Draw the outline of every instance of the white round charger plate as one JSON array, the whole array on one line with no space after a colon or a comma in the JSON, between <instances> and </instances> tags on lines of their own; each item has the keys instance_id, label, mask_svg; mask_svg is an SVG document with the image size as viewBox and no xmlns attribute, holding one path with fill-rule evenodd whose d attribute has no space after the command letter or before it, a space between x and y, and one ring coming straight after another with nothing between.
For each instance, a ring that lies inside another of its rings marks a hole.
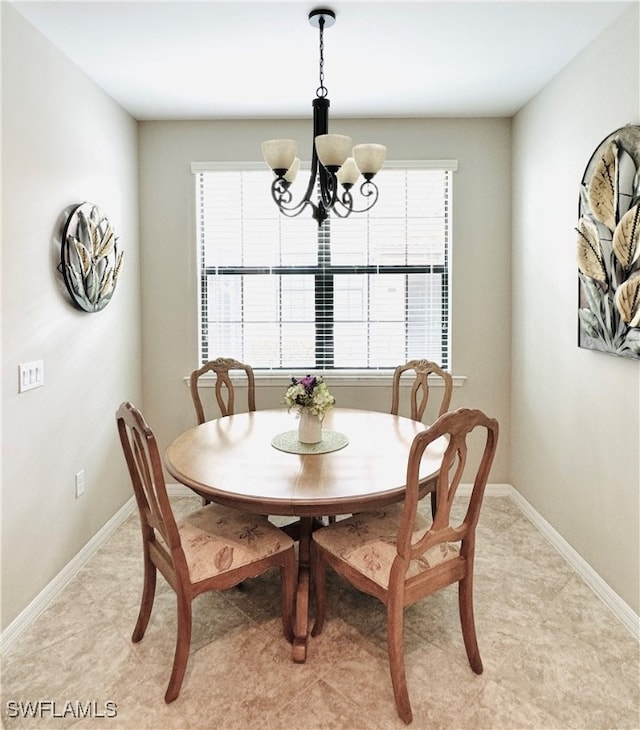
<instances>
[{"instance_id":1,"label":"white round charger plate","mask_svg":"<svg viewBox=\"0 0 640 730\"><path fill-rule=\"evenodd\" d=\"M274 448L288 453L299 454L320 454L327 453L339 450L345 447L349 442L347 437L343 434L339 432L327 430L322 430L322 439L319 443L311 444L303 443L298 440L298 430L294 430L278 434L273 438L271 443Z\"/></svg>"}]
</instances>

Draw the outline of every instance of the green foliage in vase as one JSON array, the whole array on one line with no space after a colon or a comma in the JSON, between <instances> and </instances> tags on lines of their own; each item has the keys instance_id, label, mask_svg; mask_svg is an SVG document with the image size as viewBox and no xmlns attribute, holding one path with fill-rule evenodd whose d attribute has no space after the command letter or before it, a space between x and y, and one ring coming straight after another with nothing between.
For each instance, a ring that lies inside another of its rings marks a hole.
<instances>
[{"instance_id":1,"label":"green foliage in vase","mask_svg":"<svg viewBox=\"0 0 640 730\"><path fill-rule=\"evenodd\" d=\"M315 376L307 375L299 379L292 377L290 385L286 391L284 397L285 402L288 407L297 409L298 413L305 411L321 418L335 405L335 398L330 392L322 376Z\"/></svg>"}]
</instances>

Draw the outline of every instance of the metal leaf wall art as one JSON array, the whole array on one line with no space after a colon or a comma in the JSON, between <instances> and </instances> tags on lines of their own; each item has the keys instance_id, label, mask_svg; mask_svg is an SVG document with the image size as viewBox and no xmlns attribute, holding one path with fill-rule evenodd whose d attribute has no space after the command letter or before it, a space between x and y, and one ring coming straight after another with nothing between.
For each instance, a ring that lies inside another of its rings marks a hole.
<instances>
[{"instance_id":1,"label":"metal leaf wall art","mask_svg":"<svg viewBox=\"0 0 640 730\"><path fill-rule=\"evenodd\" d=\"M118 249L118 239L110 222L96 205L87 202L77 205L71 212L64 227L61 245L61 260L60 269L67 289L75 306L87 312L96 312L104 309L112 297L122 268L123 252Z\"/></svg>"},{"instance_id":2,"label":"metal leaf wall art","mask_svg":"<svg viewBox=\"0 0 640 730\"><path fill-rule=\"evenodd\" d=\"M577 254L579 285L579 346L621 356L640 359L640 125L629 125L613 132L598 146L587 165L580 188Z\"/></svg>"}]
</instances>

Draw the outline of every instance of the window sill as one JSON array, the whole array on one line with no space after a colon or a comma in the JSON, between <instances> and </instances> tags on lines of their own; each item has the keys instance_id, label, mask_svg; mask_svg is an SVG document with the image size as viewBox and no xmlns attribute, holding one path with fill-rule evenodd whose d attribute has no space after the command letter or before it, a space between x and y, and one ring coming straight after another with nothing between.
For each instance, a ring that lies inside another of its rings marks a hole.
<instances>
[{"instance_id":1,"label":"window sill","mask_svg":"<svg viewBox=\"0 0 640 730\"><path fill-rule=\"evenodd\" d=\"M331 386L366 387L390 387L393 371L383 372L349 371L341 371L337 370L323 375ZM287 385L292 375L279 373L257 371L254 374L256 384L263 388L276 388L281 389ZM200 387L215 387L215 375L206 375L200 378ZM453 387L462 387L467 379L465 375L453 375ZM436 376L428 379L431 387L443 387L443 381ZM232 382L237 380L239 387L247 381L243 374L236 377L231 375ZM401 387L411 387L412 379L408 377L401 381ZM189 387L189 376L184 376L184 381Z\"/></svg>"}]
</instances>

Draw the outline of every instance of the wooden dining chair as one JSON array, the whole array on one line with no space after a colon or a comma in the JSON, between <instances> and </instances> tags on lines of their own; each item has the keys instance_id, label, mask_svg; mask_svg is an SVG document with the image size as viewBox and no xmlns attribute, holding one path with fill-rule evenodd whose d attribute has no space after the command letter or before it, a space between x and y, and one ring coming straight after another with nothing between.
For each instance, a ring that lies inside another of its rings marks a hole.
<instances>
[{"instance_id":1,"label":"wooden dining chair","mask_svg":"<svg viewBox=\"0 0 640 730\"><path fill-rule=\"evenodd\" d=\"M410 416L413 420L422 421L430 399L431 389L429 382L429 375L435 376L442 388L442 392L439 404L429 410L439 417L449 410L452 397L453 379L450 373L442 369L437 363L424 359L415 359L395 368L392 384L392 403L390 413L394 415L399 415L401 396L401 381L412 373L414 377L412 384L409 401L410 409ZM435 480L422 485L423 493L431 492L431 500L432 514L435 514Z\"/></svg>"},{"instance_id":2,"label":"wooden dining chair","mask_svg":"<svg viewBox=\"0 0 640 730\"><path fill-rule=\"evenodd\" d=\"M326 567L330 566L358 589L379 599L386 605L388 658L393 689L398 715L407 724L413 720L405 672L403 640L404 608L450 584L458 582L459 612L465 649L472 671L481 674L483 667L477 643L473 607L473 579L476 529L484 492L497 445L499 423L478 410L461 409L443 415L427 430L416 435L408 456L406 495L404 502L372 513L361 513L313 532L311 551L312 578L316 608L316 618L312 635L318 635L322 630L326 614ZM428 445L440 438L448 439L437 482L437 508L432 524L418 511L420 493L419 470L421 459ZM468 455L467 438L476 428L484 438L484 448L478 464L466 513L462 521L452 520L452 508Z\"/></svg>"},{"instance_id":3,"label":"wooden dining chair","mask_svg":"<svg viewBox=\"0 0 640 730\"><path fill-rule=\"evenodd\" d=\"M221 416L233 415L235 411L235 390L230 375L230 371L244 371L247 382L247 399L248 411L255 411L255 379L252 367L235 359L221 357L210 361L192 372L190 378L190 389L199 425L207 421L199 390L200 378L210 372L215 373L215 395Z\"/></svg>"},{"instance_id":4,"label":"wooden dining chair","mask_svg":"<svg viewBox=\"0 0 640 730\"><path fill-rule=\"evenodd\" d=\"M289 642L293 640L293 601L296 578L296 563L294 542L265 517L214 504L196 510L177 522L166 489L161 460L155 438L139 410L126 401L116 410L117 425L139 512L143 540L144 578L140 609L132 637L132 642L139 642L143 637L149 621L154 601L157 571L162 574L177 595L177 635L172 671L164 699L168 704L178 697L185 674L190 647L192 623L192 601L203 592L230 588L273 567L280 567L283 632Z\"/></svg>"},{"instance_id":5,"label":"wooden dining chair","mask_svg":"<svg viewBox=\"0 0 640 730\"><path fill-rule=\"evenodd\" d=\"M414 420L421 421L423 417L429 401L430 393L429 375L439 378L443 387L441 400L436 414L440 416L449 410L452 396L453 384L453 379L450 373L442 369L437 363L424 359L413 359L403 365L399 365L394 371L392 389L392 403L390 413L394 415L399 415L401 382L404 374L412 371L414 376L410 396L410 417Z\"/></svg>"}]
</instances>

